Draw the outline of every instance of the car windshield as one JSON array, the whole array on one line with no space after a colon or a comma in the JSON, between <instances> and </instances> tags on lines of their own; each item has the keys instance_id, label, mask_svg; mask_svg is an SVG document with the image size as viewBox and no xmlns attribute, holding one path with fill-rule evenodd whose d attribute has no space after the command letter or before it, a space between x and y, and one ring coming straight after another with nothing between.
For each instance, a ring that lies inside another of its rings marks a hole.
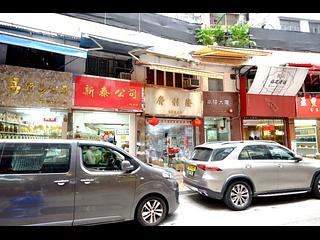
<instances>
[{"instance_id":1,"label":"car windshield","mask_svg":"<svg viewBox=\"0 0 320 240\"><path fill-rule=\"evenodd\" d=\"M209 161L211 158L211 161L219 161L224 159L236 148L232 147L227 147L229 148L222 148L211 150L213 149L203 148L196 148L193 152L191 156L190 160L199 161Z\"/></svg>"}]
</instances>

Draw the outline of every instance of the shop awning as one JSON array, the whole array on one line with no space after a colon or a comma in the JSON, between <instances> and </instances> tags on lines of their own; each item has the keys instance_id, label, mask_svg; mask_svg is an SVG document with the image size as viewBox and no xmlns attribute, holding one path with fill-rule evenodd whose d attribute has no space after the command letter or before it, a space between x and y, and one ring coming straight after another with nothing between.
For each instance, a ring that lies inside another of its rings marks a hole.
<instances>
[{"instance_id":1,"label":"shop awning","mask_svg":"<svg viewBox=\"0 0 320 240\"><path fill-rule=\"evenodd\" d=\"M320 71L320 66L318 65L316 65L308 63L304 64L292 63L288 63L287 66L296 67L300 67L309 68L309 71L318 71L316 70Z\"/></svg>"},{"instance_id":2,"label":"shop awning","mask_svg":"<svg viewBox=\"0 0 320 240\"><path fill-rule=\"evenodd\" d=\"M274 95L287 96L295 96L298 92L302 85L308 73L308 68L291 67L269 66L258 66L256 75L250 88L248 92L250 94Z\"/></svg>"},{"instance_id":3,"label":"shop awning","mask_svg":"<svg viewBox=\"0 0 320 240\"><path fill-rule=\"evenodd\" d=\"M47 41L21 35L4 32L0 31L0 42L2 43L14 45L42 50L51 52L83 58L87 58L87 51L90 49L79 48L74 46L62 44L54 42Z\"/></svg>"},{"instance_id":4,"label":"shop awning","mask_svg":"<svg viewBox=\"0 0 320 240\"><path fill-rule=\"evenodd\" d=\"M92 44L89 46L94 47L100 47L99 51L100 50L105 51L111 53L127 55L129 55L128 52L138 49L147 49L151 47L151 46L144 45L130 42L122 41L114 39L98 36L90 34L85 35L87 36L84 35L80 41L80 47L85 47L87 49L89 40L96 45Z\"/></svg>"},{"instance_id":5,"label":"shop awning","mask_svg":"<svg viewBox=\"0 0 320 240\"><path fill-rule=\"evenodd\" d=\"M155 63L145 63L141 65L143 65L152 69L163 71L179 73L184 74L200 76L218 79L222 79L224 78L224 74L219 72L211 72L198 69L187 68L174 66L167 65Z\"/></svg>"},{"instance_id":6,"label":"shop awning","mask_svg":"<svg viewBox=\"0 0 320 240\"><path fill-rule=\"evenodd\" d=\"M244 61L248 59L249 57L254 56L266 56L271 54L271 52L262 51L247 49L234 48L217 46L207 46L199 50L195 51L192 52L192 56L200 58L201 61L212 62L223 61L233 63L239 63Z\"/></svg>"}]
</instances>

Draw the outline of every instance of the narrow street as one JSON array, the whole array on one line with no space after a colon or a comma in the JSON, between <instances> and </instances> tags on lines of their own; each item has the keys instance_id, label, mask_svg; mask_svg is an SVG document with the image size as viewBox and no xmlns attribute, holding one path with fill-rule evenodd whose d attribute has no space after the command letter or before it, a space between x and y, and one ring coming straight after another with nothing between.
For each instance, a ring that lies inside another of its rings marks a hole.
<instances>
[{"instance_id":1,"label":"narrow street","mask_svg":"<svg viewBox=\"0 0 320 240\"><path fill-rule=\"evenodd\" d=\"M257 198L253 199L252 206L244 211L232 211L226 208L222 201L220 201L203 197L196 193L185 192L180 195L180 205L176 212L168 217L160 226L320 226L320 202L308 194L285 196L262 198Z\"/></svg>"}]
</instances>

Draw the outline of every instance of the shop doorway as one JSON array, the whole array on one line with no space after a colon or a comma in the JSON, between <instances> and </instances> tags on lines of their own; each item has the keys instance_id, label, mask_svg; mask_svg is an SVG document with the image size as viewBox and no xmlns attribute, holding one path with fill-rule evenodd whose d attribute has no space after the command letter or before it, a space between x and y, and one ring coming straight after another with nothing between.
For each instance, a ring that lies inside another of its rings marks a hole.
<instances>
[{"instance_id":1,"label":"shop doorway","mask_svg":"<svg viewBox=\"0 0 320 240\"><path fill-rule=\"evenodd\" d=\"M182 170L184 162L188 159L194 147L193 128L191 124L191 120L175 119L161 119L159 124L155 126L148 124L146 126L146 158L147 162L153 163L162 166L167 166L175 168L178 170Z\"/></svg>"},{"instance_id":2,"label":"shop doorway","mask_svg":"<svg viewBox=\"0 0 320 240\"><path fill-rule=\"evenodd\" d=\"M128 151L129 151L129 114L121 113L104 112L82 111L75 111L73 114L73 124L74 138L79 139L95 140L109 142L114 144Z\"/></svg>"},{"instance_id":3,"label":"shop doorway","mask_svg":"<svg viewBox=\"0 0 320 240\"><path fill-rule=\"evenodd\" d=\"M285 128L285 124L283 119L243 119L243 126L244 140L268 140L277 142L283 145L286 145Z\"/></svg>"},{"instance_id":4,"label":"shop doorway","mask_svg":"<svg viewBox=\"0 0 320 240\"><path fill-rule=\"evenodd\" d=\"M205 140L206 142L225 141L229 141L230 139L230 127L229 118L225 117L204 117Z\"/></svg>"},{"instance_id":5,"label":"shop doorway","mask_svg":"<svg viewBox=\"0 0 320 240\"><path fill-rule=\"evenodd\" d=\"M319 144L319 131L317 131L317 129L319 125L319 121L317 120L300 120L295 119L294 121L295 135L295 140L292 141L292 149L298 154L304 157L309 157L313 158L317 157L317 153L320 151L318 150Z\"/></svg>"}]
</instances>

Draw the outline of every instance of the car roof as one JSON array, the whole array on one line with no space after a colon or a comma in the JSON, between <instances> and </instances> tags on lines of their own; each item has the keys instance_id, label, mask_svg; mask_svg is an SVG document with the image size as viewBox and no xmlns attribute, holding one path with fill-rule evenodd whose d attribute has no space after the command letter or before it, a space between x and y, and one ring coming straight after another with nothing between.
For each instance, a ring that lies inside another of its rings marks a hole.
<instances>
[{"instance_id":1,"label":"car roof","mask_svg":"<svg viewBox=\"0 0 320 240\"><path fill-rule=\"evenodd\" d=\"M211 142L207 142L203 144L196 146L196 148L201 148L201 147L214 149L218 148L229 147L236 147L240 145L246 146L247 145L264 145L268 144L275 145L280 145L280 144L274 141L262 140L244 140L242 141L223 141Z\"/></svg>"},{"instance_id":2,"label":"car roof","mask_svg":"<svg viewBox=\"0 0 320 240\"><path fill-rule=\"evenodd\" d=\"M0 139L0 143L42 143L48 143L67 144L75 143L84 144L95 144L100 145L102 144L110 146L115 146L114 144L107 142L100 141L94 140L89 140L71 139Z\"/></svg>"}]
</instances>

